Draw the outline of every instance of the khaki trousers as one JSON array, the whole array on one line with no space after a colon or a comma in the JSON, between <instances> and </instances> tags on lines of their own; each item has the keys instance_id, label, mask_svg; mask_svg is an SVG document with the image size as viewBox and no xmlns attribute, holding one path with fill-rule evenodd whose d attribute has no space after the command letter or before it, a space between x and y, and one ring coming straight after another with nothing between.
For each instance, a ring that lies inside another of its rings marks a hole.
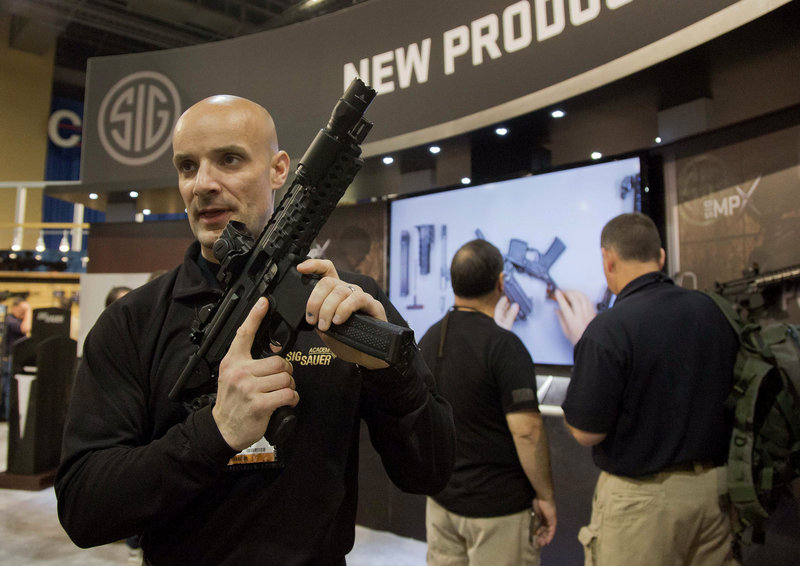
<instances>
[{"instance_id":1,"label":"khaki trousers","mask_svg":"<svg viewBox=\"0 0 800 566\"><path fill-rule=\"evenodd\" d=\"M531 521L531 512L527 511L504 516L487 518L469 518L449 512L429 497L426 506L427 560L428 566L539 566L539 550L530 541L529 536Z\"/></svg>"},{"instance_id":2,"label":"khaki trousers","mask_svg":"<svg viewBox=\"0 0 800 566\"><path fill-rule=\"evenodd\" d=\"M739 564L733 557L731 528L728 513L720 504L720 495L727 493L725 466L705 470L670 472L634 479L617 476L602 472L596 485L590 524L580 530L578 537L584 548L586 566L639 566L730 566Z\"/></svg>"}]
</instances>

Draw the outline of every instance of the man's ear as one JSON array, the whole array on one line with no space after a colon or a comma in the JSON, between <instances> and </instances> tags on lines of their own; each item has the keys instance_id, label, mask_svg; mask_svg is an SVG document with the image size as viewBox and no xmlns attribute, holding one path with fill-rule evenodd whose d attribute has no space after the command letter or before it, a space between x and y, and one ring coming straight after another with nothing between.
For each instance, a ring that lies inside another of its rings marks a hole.
<instances>
[{"instance_id":1,"label":"man's ear","mask_svg":"<svg viewBox=\"0 0 800 566\"><path fill-rule=\"evenodd\" d=\"M664 266L665 262L665 251L662 247L660 250L659 266L659 270L662 270Z\"/></svg>"},{"instance_id":2,"label":"man's ear","mask_svg":"<svg viewBox=\"0 0 800 566\"><path fill-rule=\"evenodd\" d=\"M498 280L496 289L497 288L502 296L503 293L504 295L504 286L505 282L504 277L504 272L500 272Z\"/></svg>"},{"instance_id":3,"label":"man's ear","mask_svg":"<svg viewBox=\"0 0 800 566\"><path fill-rule=\"evenodd\" d=\"M621 290L617 288L617 280L619 273L619 258L617 254L613 249L607 248L601 248L604 275L609 289L612 293L616 294Z\"/></svg>"},{"instance_id":4,"label":"man's ear","mask_svg":"<svg viewBox=\"0 0 800 566\"><path fill-rule=\"evenodd\" d=\"M613 273L616 269L617 259L616 254L613 249L601 248L602 259L604 271L607 273Z\"/></svg>"},{"instance_id":5,"label":"man's ear","mask_svg":"<svg viewBox=\"0 0 800 566\"><path fill-rule=\"evenodd\" d=\"M284 184L289 173L290 161L288 154L284 151L281 150L273 155L270 166L270 179L272 187L275 190L280 189Z\"/></svg>"}]
</instances>

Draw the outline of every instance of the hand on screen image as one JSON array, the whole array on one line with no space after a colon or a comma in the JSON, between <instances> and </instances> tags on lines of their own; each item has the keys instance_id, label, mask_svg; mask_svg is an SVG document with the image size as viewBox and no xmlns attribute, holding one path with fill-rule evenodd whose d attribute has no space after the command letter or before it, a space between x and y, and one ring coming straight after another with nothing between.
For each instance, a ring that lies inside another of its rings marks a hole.
<instances>
[{"instance_id":1,"label":"hand on screen image","mask_svg":"<svg viewBox=\"0 0 800 566\"><path fill-rule=\"evenodd\" d=\"M516 303L511 303L509 299L506 295L503 295L497 303L495 307L494 315L494 319L497 325L510 331L520 310L520 306Z\"/></svg>"},{"instance_id":2,"label":"hand on screen image","mask_svg":"<svg viewBox=\"0 0 800 566\"><path fill-rule=\"evenodd\" d=\"M591 321L596 315L596 309L587 295L579 291L573 290L564 290L556 289L554 294L559 307L556 311L562 330L567 339L574 345L578 342L585 329Z\"/></svg>"}]
</instances>

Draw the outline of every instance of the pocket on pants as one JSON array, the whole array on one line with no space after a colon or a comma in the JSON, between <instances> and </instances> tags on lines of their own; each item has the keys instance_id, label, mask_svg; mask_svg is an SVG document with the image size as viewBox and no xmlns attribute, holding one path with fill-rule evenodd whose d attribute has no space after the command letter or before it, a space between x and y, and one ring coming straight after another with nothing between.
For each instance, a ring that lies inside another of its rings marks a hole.
<instances>
[{"instance_id":1,"label":"pocket on pants","mask_svg":"<svg viewBox=\"0 0 800 566\"><path fill-rule=\"evenodd\" d=\"M591 529L591 526L583 526L578 533L578 539L584 550L584 566L595 566L597 563L597 533Z\"/></svg>"},{"instance_id":2,"label":"pocket on pants","mask_svg":"<svg viewBox=\"0 0 800 566\"><path fill-rule=\"evenodd\" d=\"M604 520L610 525L624 525L636 522L649 515L656 499L655 495L648 493L641 493L620 492L611 494L607 501L604 516Z\"/></svg>"}]
</instances>

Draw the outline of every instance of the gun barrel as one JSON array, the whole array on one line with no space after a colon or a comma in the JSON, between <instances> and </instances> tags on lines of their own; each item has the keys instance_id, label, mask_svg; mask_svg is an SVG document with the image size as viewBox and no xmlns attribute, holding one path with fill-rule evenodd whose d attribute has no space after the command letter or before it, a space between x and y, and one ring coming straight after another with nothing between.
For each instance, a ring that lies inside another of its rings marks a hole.
<instances>
[{"instance_id":1,"label":"gun barrel","mask_svg":"<svg viewBox=\"0 0 800 566\"><path fill-rule=\"evenodd\" d=\"M800 280L800 264L752 276L715 284L716 291L724 296L731 296L744 293L747 294L753 294L759 292L766 287L790 281Z\"/></svg>"}]
</instances>

